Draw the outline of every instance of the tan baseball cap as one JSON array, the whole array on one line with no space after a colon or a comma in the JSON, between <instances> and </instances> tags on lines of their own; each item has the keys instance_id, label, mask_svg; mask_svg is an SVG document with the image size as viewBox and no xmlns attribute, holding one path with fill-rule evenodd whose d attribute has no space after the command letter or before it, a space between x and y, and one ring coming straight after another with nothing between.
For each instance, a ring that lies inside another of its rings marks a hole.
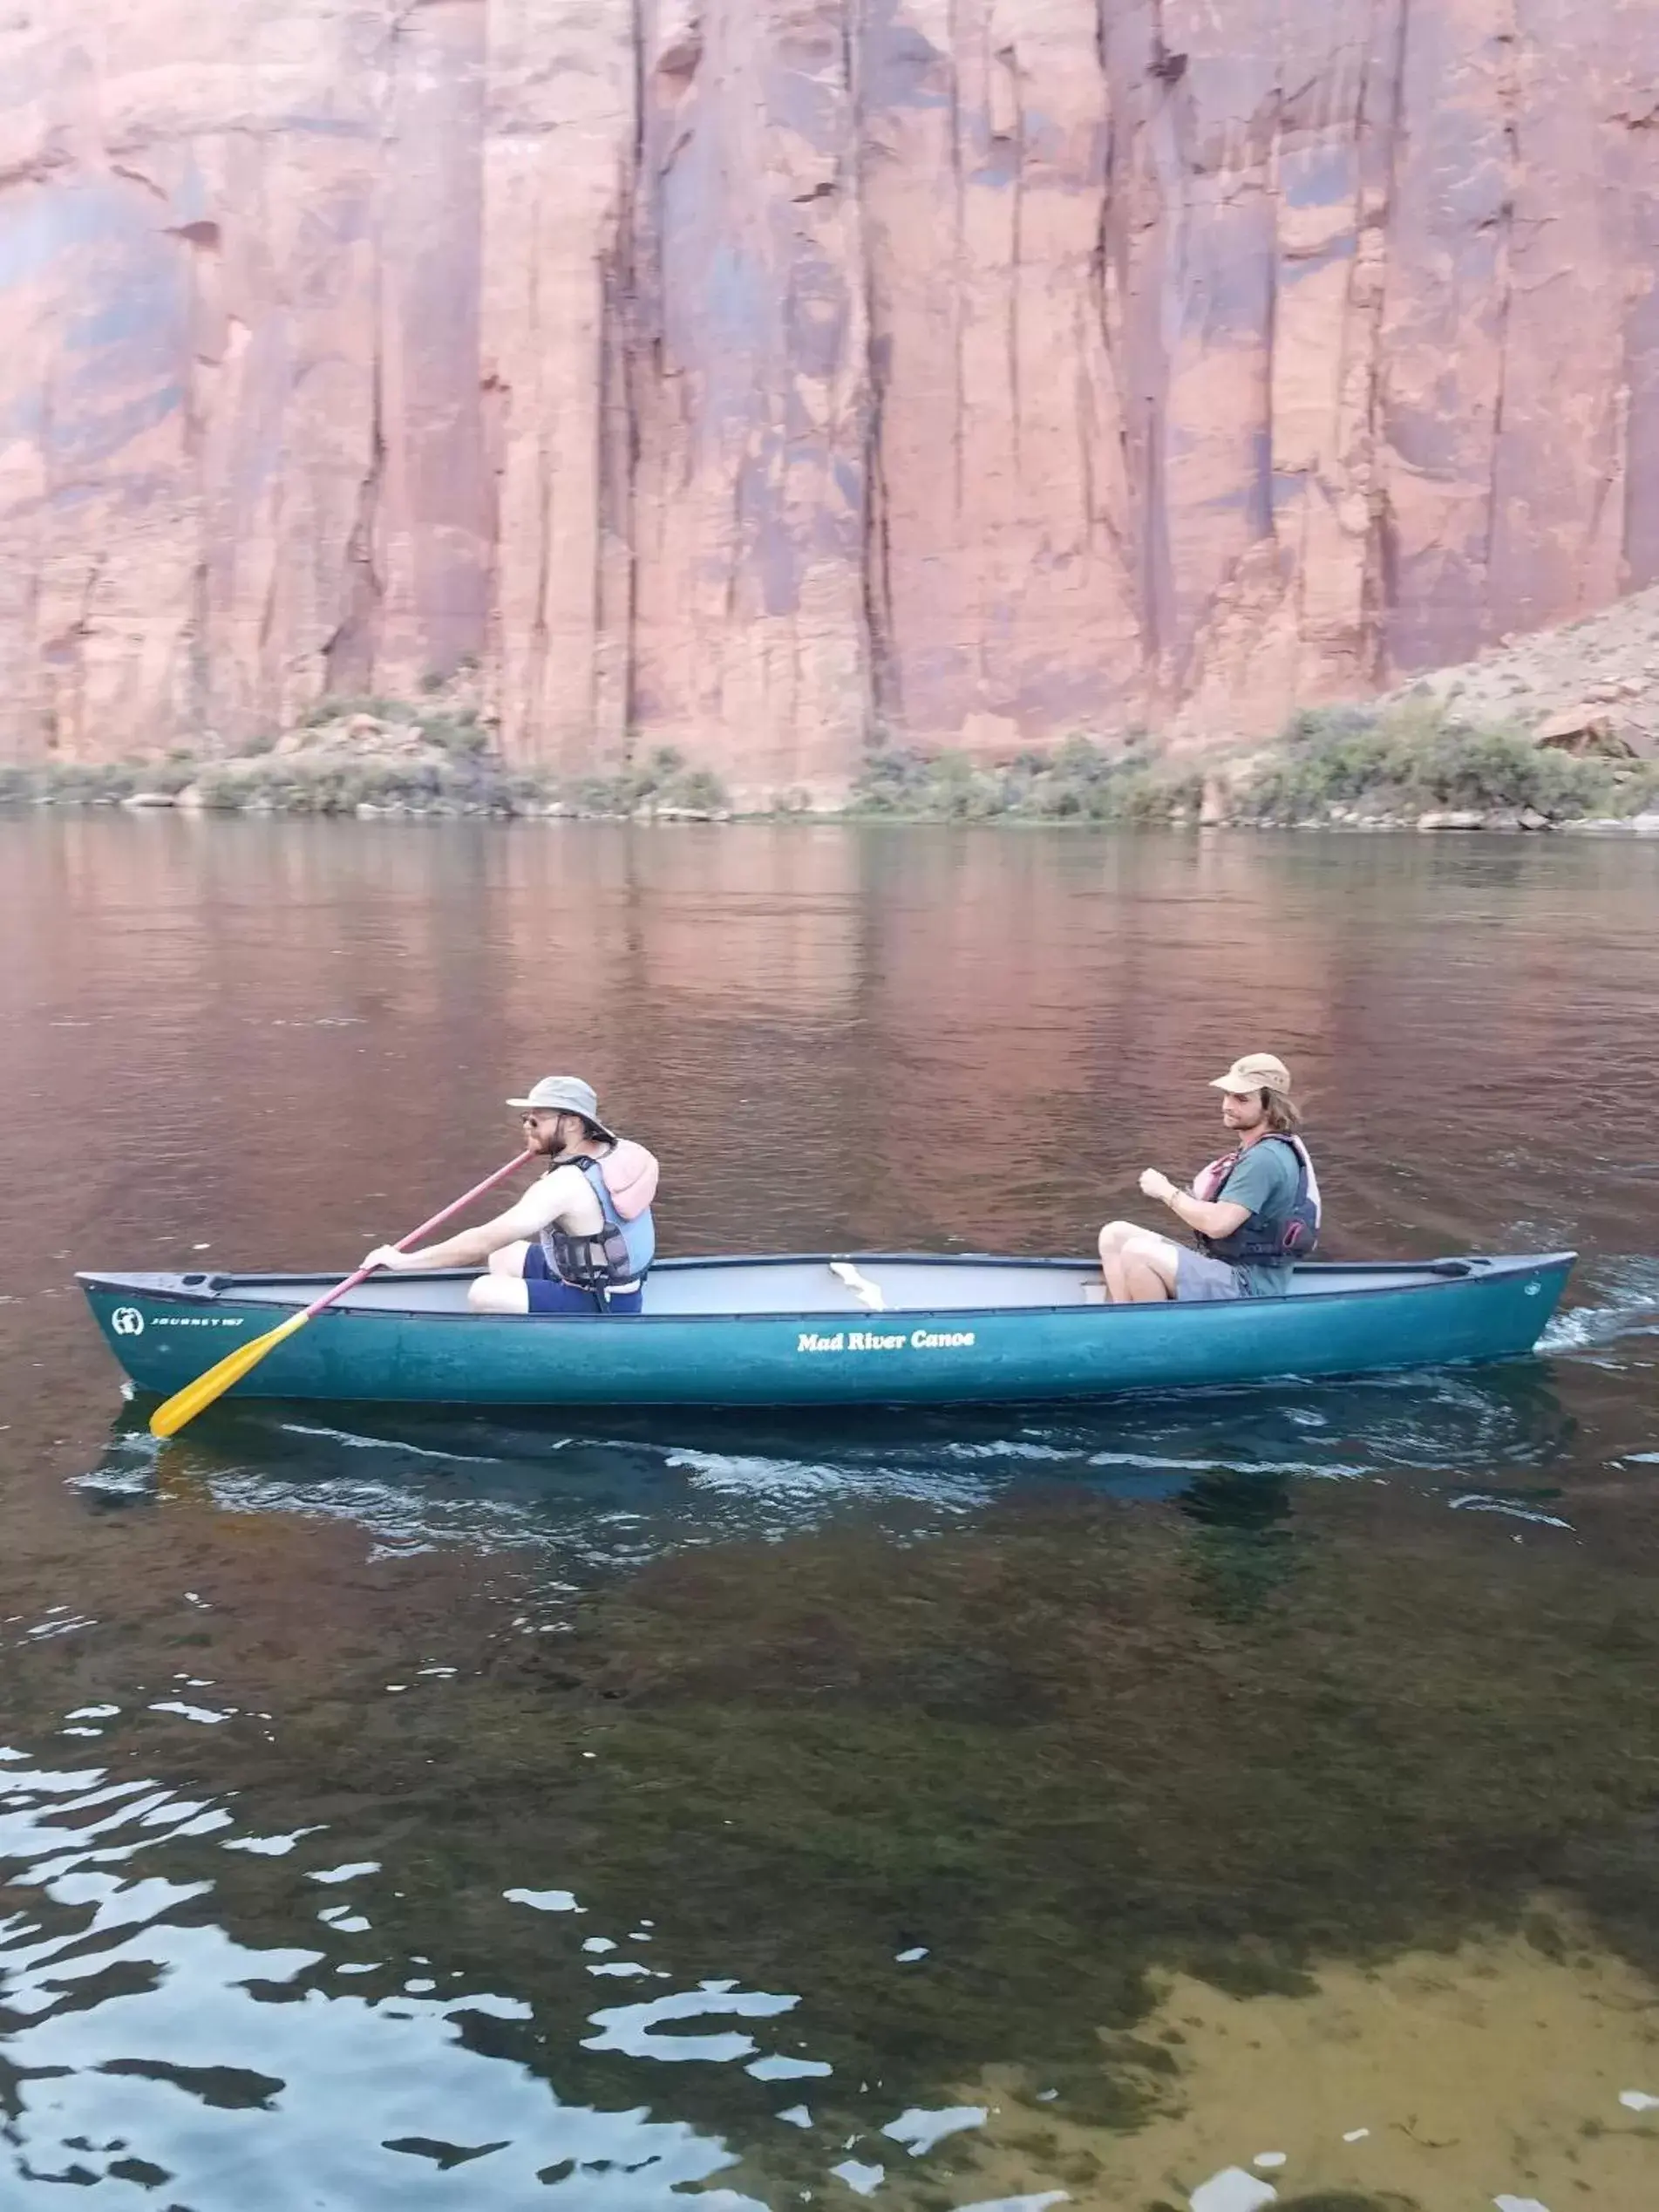
<instances>
[{"instance_id":1,"label":"tan baseball cap","mask_svg":"<svg viewBox=\"0 0 1659 2212\"><path fill-rule=\"evenodd\" d=\"M1289 1094L1292 1081L1287 1066L1275 1056L1266 1052L1241 1056L1222 1078L1213 1079L1210 1086L1234 1094L1245 1094L1266 1089Z\"/></svg>"}]
</instances>

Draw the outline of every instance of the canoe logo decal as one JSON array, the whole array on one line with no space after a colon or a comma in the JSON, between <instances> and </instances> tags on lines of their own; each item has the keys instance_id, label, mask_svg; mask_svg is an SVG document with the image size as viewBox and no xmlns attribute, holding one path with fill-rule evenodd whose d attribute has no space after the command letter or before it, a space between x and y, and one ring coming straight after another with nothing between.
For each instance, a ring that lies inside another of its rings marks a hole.
<instances>
[{"instance_id":1,"label":"canoe logo decal","mask_svg":"<svg viewBox=\"0 0 1659 2212\"><path fill-rule=\"evenodd\" d=\"M844 1330L827 1334L813 1331L799 1331L796 1351L800 1354L894 1351L903 1349L934 1350L974 1347L976 1339L973 1331L943 1331L918 1328L907 1334Z\"/></svg>"},{"instance_id":2,"label":"canoe logo decal","mask_svg":"<svg viewBox=\"0 0 1659 2212\"><path fill-rule=\"evenodd\" d=\"M142 1334L146 1326L144 1317L139 1310L131 1305L122 1305L114 1310L111 1317L111 1325L115 1333L124 1336L137 1336Z\"/></svg>"}]
</instances>

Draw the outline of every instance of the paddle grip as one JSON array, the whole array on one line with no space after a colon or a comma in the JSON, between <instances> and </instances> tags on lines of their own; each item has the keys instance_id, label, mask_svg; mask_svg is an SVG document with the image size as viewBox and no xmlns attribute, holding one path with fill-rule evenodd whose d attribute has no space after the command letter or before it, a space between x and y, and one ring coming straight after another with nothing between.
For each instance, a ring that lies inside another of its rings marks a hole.
<instances>
[{"instance_id":1,"label":"paddle grip","mask_svg":"<svg viewBox=\"0 0 1659 2212\"><path fill-rule=\"evenodd\" d=\"M527 1148L477 1184L473 1188L397 1242L396 1249L403 1251L411 1248L538 1155L534 1147ZM297 1318L309 1319L368 1278L377 1269L362 1267L308 1306Z\"/></svg>"}]
</instances>

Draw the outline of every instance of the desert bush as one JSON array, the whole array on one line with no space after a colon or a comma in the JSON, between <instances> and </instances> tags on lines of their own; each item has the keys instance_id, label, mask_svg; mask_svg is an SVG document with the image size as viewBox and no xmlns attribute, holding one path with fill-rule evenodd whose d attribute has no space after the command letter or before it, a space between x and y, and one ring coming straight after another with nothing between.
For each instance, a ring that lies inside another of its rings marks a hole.
<instances>
[{"instance_id":1,"label":"desert bush","mask_svg":"<svg viewBox=\"0 0 1659 2212\"><path fill-rule=\"evenodd\" d=\"M604 816L629 815L647 807L679 807L706 812L723 812L730 805L724 784L712 771L690 766L677 748L662 745L636 762L619 765L614 771L554 781L551 793L575 813Z\"/></svg>"},{"instance_id":2,"label":"desert bush","mask_svg":"<svg viewBox=\"0 0 1659 2212\"><path fill-rule=\"evenodd\" d=\"M169 754L164 761L138 764L133 766L134 788L176 795L195 781L199 772L198 763L189 754L175 752Z\"/></svg>"},{"instance_id":3,"label":"desert bush","mask_svg":"<svg viewBox=\"0 0 1659 2212\"><path fill-rule=\"evenodd\" d=\"M194 784L204 807L218 810L338 815L367 805L447 812L528 813L556 800L577 813L624 816L647 806L723 813L730 805L724 786L713 772L690 765L677 749L663 745L594 776L562 779L546 771L512 770L491 752L492 735L473 708L431 708L414 717L425 745L419 752L384 753L367 742L330 735L293 752L277 752L275 736L260 738L231 757L201 764L181 749L158 761L0 766L0 803L112 804L140 789L175 793ZM308 729L361 711L402 722L407 711L384 699L343 698L320 702L304 719Z\"/></svg>"},{"instance_id":4,"label":"desert bush","mask_svg":"<svg viewBox=\"0 0 1659 2212\"><path fill-rule=\"evenodd\" d=\"M854 810L870 813L905 815L926 811L931 791L929 757L914 749L888 744L867 753L852 794Z\"/></svg>"},{"instance_id":5,"label":"desert bush","mask_svg":"<svg viewBox=\"0 0 1659 2212\"><path fill-rule=\"evenodd\" d=\"M147 767L128 761L99 763L52 761L34 771L35 796L68 806L115 805L140 788L165 788L165 768L159 763ZM177 787L190 779L187 773Z\"/></svg>"},{"instance_id":6,"label":"desert bush","mask_svg":"<svg viewBox=\"0 0 1659 2212\"><path fill-rule=\"evenodd\" d=\"M301 718L301 727L314 729L333 721L361 714L391 724L406 719L407 710L401 702L377 695L337 695L321 698Z\"/></svg>"},{"instance_id":7,"label":"desert bush","mask_svg":"<svg viewBox=\"0 0 1659 2212\"><path fill-rule=\"evenodd\" d=\"M1164 770L1144 737L1112 750L1083 733L1073 733L1050 752L1027 748L1005 763L983 765L955 750L927 754L916 749L886 745L867 756L853 795L853 812L908 819L981 820L1001 819L1090 822L1158 822L1196 806L1200 791L1198 778Z\"/></svg>"},{"instance_id":8,"label":"desert bush","mask_svg":"<svg viewBox=\"0 0 1659 2212\"><path fill-rule=\"evenodd\" d=\"M457 758L478 757L488 752L491 733L479 723L476 711L468 709L456 713L426 712L417 717L417 725L426 742Z\"/></svg>"},{"instance_id":9,"label":"desert bush","mask_svg":"<svg viewBox=\"0 0 1659 2212\"><path fill-rule=\"evenodd\" d=\"M342 749L269 758L252 762L226 762L204 770L197 784L204 804L218 808L317 814L351 813L360 804L427 804L443 793L442 772L432 765L399 760L364 759Z\"/></svg>"},{"instance_id":10,"label":"desert bush","mask_svg":"<svg viewBox=\"0 0 1659 2212\"><path fill-rule=\"evenodd\" d=\"M693 809L712 813L725 811L729 802L724 786L714 772L705 769L686 769L677 779L675 803Z\"/></svg>"},{"instance_id":11,"label":"desert bush","mask_svg":"<svg viewBox=\"0 0 1659 2212\"><path fill-rule=\"evenodd\" d=\"M1287 823L1315 819L1334 809L1363 807L1379 813L1405 814L1439 810L1497 811L1531 807L1552 820L1635 812L1656 786L1653 770L1599 759L1577 759L1537 745L1525 731L1507 726L1472 727L1446 718L1431 701L1411 701L1377 712L1351 707L1300 713L1288 727L1276 752L1234 794L1235 812L1262 823Z\"/></svg>"}]
</instances>

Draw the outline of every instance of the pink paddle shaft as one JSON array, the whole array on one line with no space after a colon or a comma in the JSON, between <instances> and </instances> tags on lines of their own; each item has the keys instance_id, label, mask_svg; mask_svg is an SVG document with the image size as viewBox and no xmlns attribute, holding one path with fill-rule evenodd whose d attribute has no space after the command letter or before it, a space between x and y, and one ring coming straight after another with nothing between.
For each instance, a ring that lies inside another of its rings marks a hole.
<instances>
[{"instance_id":1,"label":"pink paddle shaft","mask_svg":"<svg viewBox=\"0 0 1659 2212\"><path fill-rule=\"evenodd\" d=\"M398 1242L396 1249L405 1250L418 1244L423 1239L539 1155L533 1148L528 1148L491 1174L458 1199ZM306 1308L300 1318L308 1320L365 1280L376 1269L366 1267L358 1269Z\"/></svg>"}]
</instances>

